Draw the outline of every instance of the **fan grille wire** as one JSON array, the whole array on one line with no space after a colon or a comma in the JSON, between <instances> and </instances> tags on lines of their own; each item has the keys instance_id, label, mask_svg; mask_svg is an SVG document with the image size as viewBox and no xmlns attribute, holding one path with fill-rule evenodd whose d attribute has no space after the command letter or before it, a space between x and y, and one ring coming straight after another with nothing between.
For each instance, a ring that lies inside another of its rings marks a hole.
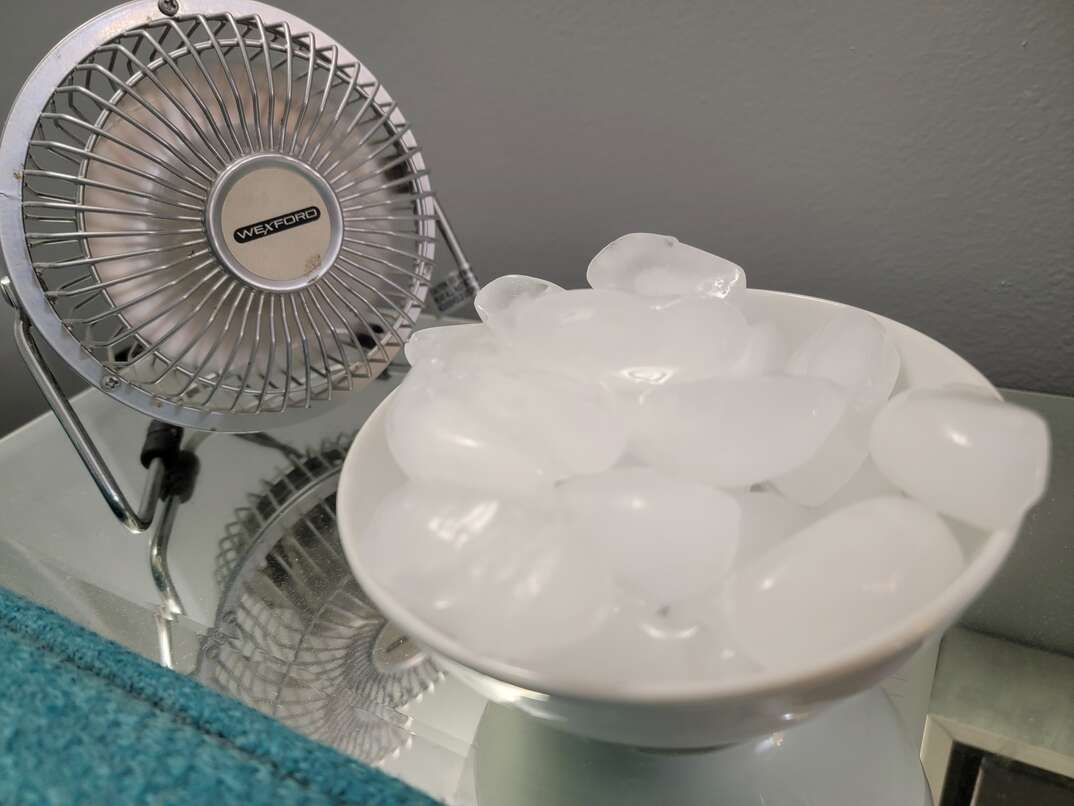
<instances>
[{"instance_id":1,"label":"fan grille wire","mask_svg":"<svg viewBox=\"0 0 1074 806\"><path fill-rule=\"evenodd\" d=\"M154 397L212 413L255 414L309 406L376 377L409 336L428 290L435 238L433 196L416 141L395 103L368 70L333 43L317 43L313 32L295 32L287 23L266 23L261 17L224 14L162 20L123 32L85 57L54 91L37 122L23 168L23 217L29 257L45 296L64 326L115 380L136 386ZM307 286L283 294L248 285L221 265L207 237L204 206L217 175L238 159L270 152L300 160L328 182L343 212L342 246L330 269Z\"/></svg>"},{"instance_id":2,"label":"fan grille wire","mask_svg":"<svg viewBox=\"0 0 1074 806\"><path fill-rule=\"evenodd\" d=\"M409 745L412 719L406 713L407 706L429 692L440 677L439 669L422 656L398 669L380 669L372 658L388 622L369 600L351 574L340 547L335 515L335 488L349 438L329 440L262 487L226 530L217 558L216 576L222 595L215 626L203 647L198 672L204 681L308 735L369 763L379 763Z\"/></svg>"}]
</instances>

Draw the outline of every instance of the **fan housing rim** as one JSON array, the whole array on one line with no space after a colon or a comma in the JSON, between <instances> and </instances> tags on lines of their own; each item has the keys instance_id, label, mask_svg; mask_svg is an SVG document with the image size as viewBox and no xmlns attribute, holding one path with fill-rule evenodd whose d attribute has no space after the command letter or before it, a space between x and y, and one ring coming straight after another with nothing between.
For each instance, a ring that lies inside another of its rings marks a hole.
<instances>
[{"instance_id":1,"label":"fan housing rim","mask_svg":"<svg viewBox=\"0 0 1074 806\"><path fill-rule=\"evenodd\" d=\"M0 140L0 251L20 310L53 351L81 379L113 399L152 418L200 430L236 433L261 431L296 424L324 414L347 401L350 394L342 389L309 407L295 405L252 413L207 410L159 397L109 371L69 330L51 305L31 261L23 216L23 170L27 151L40 115L57 88L75 67L96 50L129 30L164 22L176 15L163 15L155 0L134 0L106 11L82 24L54 45L27 77L11 107ZM274 6L254 0L229 0L226 10L216 0L182 0L178 17L202 14L208 17L229 13L237 19L255 16L314 35L321 46L336 46L341 60L355 63L363 80L370 80L378 87L375 102L378 107L391 109L385 124L403 132L398 145L411 153L408 162L416 175L412 184L420 197L414 202L419 214L428 218L417 225L422 235L434 236L437 210L423 156L403 113L370 69L341 43L311 23ZM430 266L434 258L432 241L424 241L416 248ZM402 345L383 345L391 357ZM356 387L375 380L376 374L358 380ZM409 330L404 322L398 329Z\"/></svg>"}]
</instances>

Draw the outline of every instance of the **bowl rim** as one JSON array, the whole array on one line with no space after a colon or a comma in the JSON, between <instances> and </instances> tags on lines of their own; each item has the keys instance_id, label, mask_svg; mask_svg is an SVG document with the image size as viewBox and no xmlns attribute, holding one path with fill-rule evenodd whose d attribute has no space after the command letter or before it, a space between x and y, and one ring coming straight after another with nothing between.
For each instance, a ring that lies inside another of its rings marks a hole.
<instances>
[{"instance_id":1,"label":"bowl rim","mask_svg":"<svg viewBox=\"0 0 1074 806\"><path fill-rule=\"evenodd\" d=\"M921 645L932 634L948 627L993 578L1017 539L1020 523L989 532L981 549L946 589L916 611L865 641L812 664L793 669L763 670L755 674L721 680L639 685L583 681L548 681L529 669L470 650L460 642L425 623L400 604L371 577L362 564L355 545L358 537L347 506L336 504L343 552L356 578L376 606L405 633L428 650L470 670L535 695L617 704L664 705L760 698L798 690L828 686L841 679L866 673ZM972 379L972 385L979 386L997 398L1001 397L993 385L967 361L936 340L897 321L869 312L901 341L909 339L955 359ZM376 430L382 429L394 393L383 400L365 422L349 448L341 473L337 496L343 504L349 480L361 463L362 446ZM832 308L865 310L837 302L788 292L747 289L749 295L799 300Z\"/></svg>"}]
</instances>

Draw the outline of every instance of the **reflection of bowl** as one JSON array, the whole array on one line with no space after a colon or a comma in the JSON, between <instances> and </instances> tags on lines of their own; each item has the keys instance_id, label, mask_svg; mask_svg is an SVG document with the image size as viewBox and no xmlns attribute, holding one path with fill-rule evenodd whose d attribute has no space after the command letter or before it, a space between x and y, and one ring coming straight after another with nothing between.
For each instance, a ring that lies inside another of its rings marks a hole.
<instances>
[{"instance_id":1,"label":"reflection of bowl","mask_svg":"<svg viewBox=\"0 0 1074 806\"><path fill-rule=\"evenodd\" d=\"M864 690L896 671L929 637L949 626L992 578L1014 542L1018 526L990 533L974 546L966 546L967 565L947 589L912 614L868 639L819 663L790 670L763 671L746 677L659 687L611 683L600 685L568 684L472 650L427 625L403 608L367 571L362 562L361 537L364 527L385 495L405 480L388 449L384 431L388 398L368 419L349 451L340 480L338 506L339 525L345 554L362 587L391 620L437 658L441 665L494 701L506 702L581 735L643 747L664 748L705 748L772 732L811 715L822 706ZM996 392L972 366L941 344L897 322L880 319L897 341L902 357L901 386L932 386L961 382ZM795 343L822 325L840 305L833 302L777 292L750 290L745 301L747 315L775 321Z\"/></svg>"}]
</instances>

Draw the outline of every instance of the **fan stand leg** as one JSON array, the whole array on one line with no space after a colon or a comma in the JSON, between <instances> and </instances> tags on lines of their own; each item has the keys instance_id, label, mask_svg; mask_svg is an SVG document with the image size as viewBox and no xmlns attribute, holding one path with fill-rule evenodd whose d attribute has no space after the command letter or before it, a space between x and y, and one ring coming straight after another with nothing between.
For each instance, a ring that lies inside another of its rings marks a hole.
<instances>
[{"instance_id":1,"label":"fan stand leg","mask_svg":"<svg viewBox=\"0 0 1074 806\"><path fill-rule=\"evenodd\" d=\"M162 513L153 532L149 545L149 558L151 575L161 598L161 608L169 616L183 615L184 610L169 570L167 555L171 534L180 500L179 496L169 495L165 500Z\"/></svg>"},{"instance_id":2,"label":"fan stand leg","mask_svg":"<svg viewBox=\"0 0 1074 806\"><path fill-rule=\"evenodd\" d=\"M160 603L155 613L161 664L173 669L172 636L172 627L178 616L184 615L185 611L170 572L168 557L168 550L177 513L181 505L189 500L193 494L200 466L199 460L193 451L194 440L188 440L187 448L171 456L167 463L167 473L162 493L163 506L154 528L148 547L150 573L160 598Z\"/></svg>"},{"instance_id":3,"label":"fan stand leg","mask_svg":"<svg viewBox=\"0 0 1074 806\"><path fill-rule=\"evenodd\" d=\"M165 473L165 466L159 458L150 462L141 501L137 510L131 505L102 456L45 362L33 338L29 319L20 310L14 331L15 341L21 355L35 381L111 510L127 529L137 534L147 531L152 523Z\"/></svg>"},{"instance_id":4,"label":"fan stand leg","mask_svg":"<svg viewBox=\"0 0 1074 806\"><path fill-rule=\"evenodd\" d=\"M176 474L186 472L186 478L177 480L179 486L163 490L168 467L163 457L157 456L149 460L146 480L140 505L137 511L133 509L69 401L60 388L33 339L29 320L21 312L15 327L16 344L34 379L112 511L132 533L146 532L153 524L161 494L165 493L164 504L149 544L149 564L152 578L161 598L161 604L155 614L161 663L168 668L173 668L172 643L172 625L176 617L184 612L168 568L167 550L179 503L188 498L196 469L190 472L190 460L173 462ZM163 445L158 439L181 439L181 429L175 429L170 436L158 437L157 447ZM146 447L150 447L154 430L160 432L162 424L154 423L150 429Z\"/></svg>"},{"instance_id":5,"label":"fan stand leg","mask_svg":"<svg viewBox=\"0 0 1074 806\"><path fill-rule=\"evenodd\" d=\"M440 317L473 298L479 288L476 278L439 200L434 201L437 220L437 227L447 246L457 267L457 271L430 289L434 304L436 317Z\"/></svg>"},{"instance_id":6,"label":"fan stand leg","mask_svg":"<svg viewBox=\"0 0 1074 806\"><path fill-rule=\"evenodd\" d=\"M167 558L167 552L175 518L181 499L179 495L169 494L164 501L163 508L149 543L149 561L152 578L160 596L161 603L154 614L157 630L160 658L161 664L167 668L174 668L172 649L172 626L177 617L185 612L170 574Z\"/></svg>"}]
</instances>

